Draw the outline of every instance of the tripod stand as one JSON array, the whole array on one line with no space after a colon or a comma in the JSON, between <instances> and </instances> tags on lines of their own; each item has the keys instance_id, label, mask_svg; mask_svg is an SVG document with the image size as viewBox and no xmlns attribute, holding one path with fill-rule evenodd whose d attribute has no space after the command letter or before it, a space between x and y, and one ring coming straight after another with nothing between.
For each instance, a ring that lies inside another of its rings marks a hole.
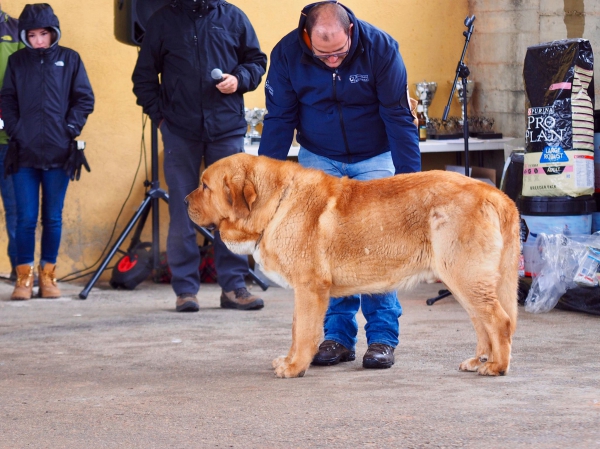
<instances>
[{"instance_id":1,"label":"tripod stand","mask_svg":"<svg viewBox=\"0 0 600 449\"><path fill-rule=\"evenodd\" d=\"M464 24L469 30L462 32L465 37L465 41L461 57L457 67L455 77L449 99L442 118L443 122L447 120L452 100L455 92L458 79L460 76L462 84L462 95L463 99L462 103L464 116L463 123L464 155L464 159L465 175L470 176L469 172L470 168L469 163L469 136L467 106L468 99L467 94L468 77L470 73L469 69L464 63L464 59L470 39L474 29L475 15L465 18ZM427 299L426 304L432 305L439 300L453 294L448 290L440 290L437 297Z\"/></svg>"},{"instance_id":2,"label":"tripod stand","mask_svg":"<svg viewBox=\"0 0 600 449\"><path fill-rule=\"evenodd\" d=\"M168 203L169 199L167 192L160 188L160 184L158 178L158 150L157 127L152 121L151 130L151 182L145 181L145 185L151 187L146 193L145 198L107 255L98 269L82 291L78 294L80 299L85 300L92 288L108 265L110 261L126 238L136 225L135 231L131 239L130 245L128 250L130 250L140 243L140 237L146 221L151 210L152 212L152 250L153 272L156 273L159 267L160 252L159 241L160 243L159 222L159 199ZM268 284L260 278L251 269L249 274L256 283L265 291L268 289ZM205 228L193 224L196 230L212 243L215 237Z\"/></svg>"}]
</instances>

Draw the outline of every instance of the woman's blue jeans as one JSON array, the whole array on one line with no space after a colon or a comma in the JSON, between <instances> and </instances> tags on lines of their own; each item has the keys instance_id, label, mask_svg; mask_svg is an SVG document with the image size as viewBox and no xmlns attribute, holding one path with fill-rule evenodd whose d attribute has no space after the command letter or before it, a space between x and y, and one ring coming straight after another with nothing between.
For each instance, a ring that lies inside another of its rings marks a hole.
<instances>
[{"instance_id":1,"label":"woman's blue jeans","mask_svg":"<svg viewBox=\"0 0 600 449\"><path fill-rule=\"evenodd\" d=\"M0 144L0 193L4 207L7 234L8 238L8 254L12 268L16 267L17 251L16 235L17 221L16 201L12 176L4 177L4 161L8 148L8 144Z\"/></svg>"},{"instance_id":2,"label":"woman's blue jeans","mask_svg":"<svg viewBox=\"0 0 600 449\"><path fill-rule=\"evenodd\" d=\"M20 167L18 173L12 174L17 206L17 230L16 234L17 248L17 265L33 265L34 259L36 229L40 207L40 186L41 188L41 210L42 216L41 259L40 263L56 263L62 232L62 214L66 192L69 182L69 178L63 169L57 168L46 170Z\"/></svg>"},{"instance_id":3,"label":"woman's blue jeans","mask_svg":"<svg viewBox=\"0 0 600 449\"><path fill-rule=\"evenodd\" d=\"M386 293L369 295L356 295L338 298L331 298L325 318L324 326L325 340L333 340L354 351L357 340L358 324L356 320L356 313L361 309L366 321L365 329L368 344L379 343L385 344L395 348L399 342L399 324L398 319L403 312L395 291ZM351 164L340 162L312 153L301 146L298 156L299 163L303 166L319 169L331 175L338 177L347 176L352 179L363 180L377 179L394 175L395 171L390 151L366 160Z\"/></svg>"}]
</instances>

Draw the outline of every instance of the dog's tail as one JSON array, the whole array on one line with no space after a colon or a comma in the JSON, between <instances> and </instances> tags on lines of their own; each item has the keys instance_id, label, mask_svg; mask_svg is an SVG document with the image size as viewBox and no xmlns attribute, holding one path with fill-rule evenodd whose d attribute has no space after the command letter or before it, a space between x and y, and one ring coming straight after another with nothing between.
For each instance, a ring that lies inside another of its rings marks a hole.
<instances>
[{"instance_id":1,"label":"dog's tail","mask_svg":"<svg viewBox=\"0 0 600 449\"><path fill-rule=\"evenodd\" d=\"M520 253L520 220L518 211L514 202L501 192L497 193L505 198L495 203L498 215L501 233L505 250L501 254L499 270L499 280L497 290L498 301L509 317L511 325L511 336L516 328L518 308L518 268Z\"/></svg>"}]
</instances>

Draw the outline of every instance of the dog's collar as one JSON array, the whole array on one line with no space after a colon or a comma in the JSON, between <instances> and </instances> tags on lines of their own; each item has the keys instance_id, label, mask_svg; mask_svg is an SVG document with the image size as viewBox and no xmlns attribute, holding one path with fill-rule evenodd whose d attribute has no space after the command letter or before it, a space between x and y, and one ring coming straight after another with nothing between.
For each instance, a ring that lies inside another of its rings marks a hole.
<instances>
[{"instance_id":1,"label":"dog's collar","mask_svg":"<svg viewBox=\"0 0 600 449\"><path fill-rule=\"evenodd\" d=\"M291 181L288 183L283 193L280 198L279 202L273 215L274 216L277 212L283 200L287 198L289 190L290 190L290 185L293 184L294 178L296 177L292 177Z\"/></svg>"},{"instance_id":2,"label":"dog's collar","mask_svg":"<svg viewBox=\"0 0 600 449\"><path fill-rule=\"evenodd\" d=\"M287 185L283 193L280 198L279 202L273 214L273 216L275 216L283 201L288 195L288 193L290 189L290 186L293 182L294 178L293 176L291 182ZM260 233L259 237L256 242L255 249L256 250L258 249L261 241L264 235L264 230Z\"/></svg>"},{"instance_id":3,"label":"dog's collar","mask_svg":"<svg viewBox=\"0 0 600 449\"><path fill-rule=\"evenodd\" d=\"M264 234L264 230L259 236L256 242L255 247L255 251L259 249L259 246Z\"/></svg>"}]
</instances>

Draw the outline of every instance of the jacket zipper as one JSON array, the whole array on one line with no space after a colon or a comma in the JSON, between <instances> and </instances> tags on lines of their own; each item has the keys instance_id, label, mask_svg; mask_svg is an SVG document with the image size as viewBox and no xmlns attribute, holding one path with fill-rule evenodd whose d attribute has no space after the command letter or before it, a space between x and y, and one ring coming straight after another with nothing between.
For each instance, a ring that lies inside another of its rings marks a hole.
<instances>
[{"instance_id":1,"label":"jacket zipper","mask_svg":"<svg viewBox=\"0 0 600 449\"><path fill-rule=\"evenodd\" d=\"M41 76L42 80L41 85L41 109L40 107L41 115L41 129L45 129L45 120L44 116L45 106L45 96L46 84L45 65L44 56L42 53L41 58ZM46 152L42 151L41 157L43 161L43 167L41 168L46 168L47 161L46 160ZM41 148L44 149L45 147L45 133L42 131L41 136L42 143Z\"/></svg>"},{"instance_id":2,"label":"jacket zipper","mask_svg":"<svg viewBox=\"0 0 600 449\"><path fill-rule=\"evenodd\" d=\"M338 71L334 70L332 74L333 76L332 80L333 82L333 97L335 102L336 100L338 110L340 123L344 142L346 152L349 158L349 163L352 163L352 160L348 143L348 140L345 128L342 110L341 103L337 100L336 79L338 75Z\"/></svg>"},{"instance_id":3,"label":"jacket zipper","mask_svg":"<svg viewBox=\"0 0 600 449\"><path fill-rule=\"evenodd\" d=\"M201 32L200 28L204 22L204 14L200 14L193 22L194 26L194 35L195 53L197 61L197 67L199 70L202 66L202 60L199 47L198 36ZM200 75L200 91L203 92L203 79ZM205 125L202 133L203 135L210 134ZM204 112L202 109L203 120L204 122ZM210 140L210 135L208 137Z\"/></svg>"}]
</instances>

